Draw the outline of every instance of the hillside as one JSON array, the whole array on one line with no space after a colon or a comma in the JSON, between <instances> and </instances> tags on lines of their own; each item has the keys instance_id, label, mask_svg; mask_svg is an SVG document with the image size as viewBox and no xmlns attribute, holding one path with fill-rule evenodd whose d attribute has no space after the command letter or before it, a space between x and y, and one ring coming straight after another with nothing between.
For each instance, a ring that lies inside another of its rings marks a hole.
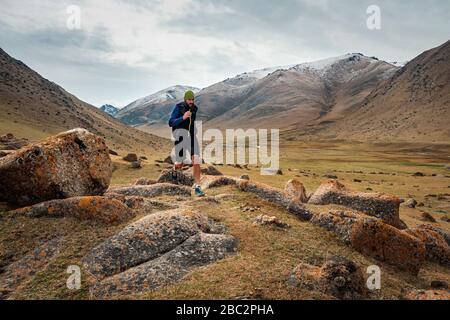
<instances>
[{"instance_id":1,"label":"hillside","mask_svg":"<svg viewBox=\"0 0 450 320\"><path fill-rule=\"evenodd\" d=\"M152 154L154 150L159 150L167 145L167 141L160 138L129 127L98 109L80 100L56 84L42 77L23 63L11 57L4 51L0 49L0 126L2 134L11 133L18 137L34 140L60 132L79 127L86 129L105 138L112 149L127 152L135 151L139 153Z\"/></svg>"},{"instance_id":2,"label":"hillside","mask_svg":"<svg viewBox=\"0 0 450 320\"><path fill-rule=\"evenodd\" d=\"M450 136L450 40L443 45L425 52L407 64L391 78L379 84L375 90L361 103L354 106L354 111L345 118L321 128L315 128L306 134L314 140L318 137L329 139L355 139L365 141L384 141L397 142L401 141L418 142L449 143Z\"/></svg>"}]
</instances>

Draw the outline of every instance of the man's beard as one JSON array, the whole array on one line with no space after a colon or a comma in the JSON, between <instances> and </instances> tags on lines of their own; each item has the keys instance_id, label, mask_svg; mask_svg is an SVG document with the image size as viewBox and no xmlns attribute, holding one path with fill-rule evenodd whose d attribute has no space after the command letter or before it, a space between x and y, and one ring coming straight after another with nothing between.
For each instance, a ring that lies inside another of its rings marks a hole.
<instances>
[{"instance_id":1,"label":"man's beard","mask_svg":"<svg viewBox=\"0 0 450 320\"><path fill-rule=\"evenodd\" d=\"M187 103L190 108L192 108L194 105L194 103Z\"/></svg>"}]
</instances>

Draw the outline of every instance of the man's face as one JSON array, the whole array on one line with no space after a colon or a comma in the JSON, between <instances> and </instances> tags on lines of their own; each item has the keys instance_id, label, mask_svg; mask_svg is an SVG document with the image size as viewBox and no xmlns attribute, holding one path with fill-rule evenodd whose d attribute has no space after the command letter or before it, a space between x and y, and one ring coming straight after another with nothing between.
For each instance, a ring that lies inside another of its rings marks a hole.
<instances>
[{"instance_id":1,"label":"man's face","mask_svg":"<svg viewBox=\"0 0 450 320\"><path fill-rule=\"evenodd\" d=\"M187 103L189 107L193 107L194 105L194 99L190 99L186 100L186 102Z\"/></svg>"}]
</instances>

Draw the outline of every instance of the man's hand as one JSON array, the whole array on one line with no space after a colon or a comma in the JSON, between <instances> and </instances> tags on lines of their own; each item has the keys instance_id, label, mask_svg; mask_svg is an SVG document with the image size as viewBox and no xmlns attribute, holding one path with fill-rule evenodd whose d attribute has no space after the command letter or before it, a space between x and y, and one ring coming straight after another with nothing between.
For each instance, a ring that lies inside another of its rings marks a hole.
<instances>
[{"instance_id":1,"label":"man's hand","mask_svg":"<svg viewBox=\"0 0 450 320\"><path fill-rule=\"evenodd\" d=\"M191 117L191 111L188 111L184 114L183 119L184 120L186 120Z\"/></svg>"}]
</instances>

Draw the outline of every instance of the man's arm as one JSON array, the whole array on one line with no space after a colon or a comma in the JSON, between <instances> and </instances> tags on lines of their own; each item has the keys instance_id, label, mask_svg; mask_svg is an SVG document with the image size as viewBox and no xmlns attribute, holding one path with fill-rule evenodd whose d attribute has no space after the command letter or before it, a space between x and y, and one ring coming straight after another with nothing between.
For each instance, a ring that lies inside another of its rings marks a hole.
<instances>
[{"instance_id":1,"label":"man's arm","mask_svg":"<svg viewBox=\"0 0 450 320\"><path fill-rule=\"evenodd\" d=\"M180 112L178 106L175 106L174 110L173 111L169 120L169 126L173 128L173 127L177 126L183 122L183 116Z\"/></svg>"}]
</instances>

